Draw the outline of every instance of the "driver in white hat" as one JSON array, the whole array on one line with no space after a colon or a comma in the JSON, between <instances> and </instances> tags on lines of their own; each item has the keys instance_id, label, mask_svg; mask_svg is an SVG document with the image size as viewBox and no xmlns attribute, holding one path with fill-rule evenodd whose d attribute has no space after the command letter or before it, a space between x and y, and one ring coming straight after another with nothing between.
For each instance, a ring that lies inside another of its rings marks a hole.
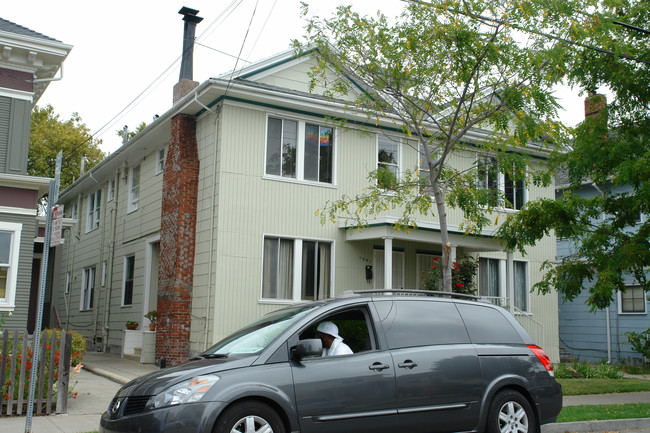
<instances>
[{"instance_id":1,"label":"driver in white hat","mask_svg":"<svg viewBox=\"0 0 650 433\"><path fill-rule=\"evenodd\" d=\"M348 345L343 342L343 338L338 335L338 327L333 323L328 321L326 322L321 322L317 328L318 335L323 344L323 356L332 356L352 354L353 352Z\"/></svg>"}]
</instances>

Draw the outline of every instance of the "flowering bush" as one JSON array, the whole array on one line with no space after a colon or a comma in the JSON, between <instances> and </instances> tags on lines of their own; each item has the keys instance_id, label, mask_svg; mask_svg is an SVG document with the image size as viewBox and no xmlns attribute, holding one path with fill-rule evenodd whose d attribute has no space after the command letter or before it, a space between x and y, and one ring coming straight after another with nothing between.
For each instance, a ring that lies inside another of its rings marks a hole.
<instances>
[{"instance_id":1,"label":"flowering bush","mask_svg":"<svg viewBox=\"0 0 650 433\"><path fill-rule=\"evenodd\" d=\"M33 363L33 346L25 347L25 358L23 354L22 340L21 338L13 348L13 340L9 340L5 353L0 352L0 357L4 357L5 363L5 374L0 391L3 400L9 400L10 392L13 400L17 400L21 391L19 387L21 373L24 363L24 386L22 390L23 400L28 398L30 380ZM50 380L51 373L54 387L54 395L55 397L59 376L59 366L61 359L61 348L59 343L61 330L45 329L41 335L41 344L45 344L44 356L39 363L43 362L43 375L38 386L46 387ZM69 331L73 336L72 341L71 366L79 366L86 352L86 341L80 334L73 331ZM56 346L52 352L52 332L56 332ZM11 368L12 356L16 358L15 369ZM53 369L49 368L54 354ZM77 372L77 367L72 371ZM75 397L74 393L70 394Z\"/></svg>"},{"instance_id":2,"label":"flowering bush","mask_svg":"<svg viewBox=\"0 0 650 433\"><path fill-rule=\"evenodd\" d=\"M474 280L478 269L478 262L474 259L470 257L464 257L452 263L452 291L455 293L475 295L476 291ZM441 290L442 286L442 263L439 262L439 257L434 257L434 263L427 272L424 281L423 288L426 290Z\"/></svg>"}]
</instances>

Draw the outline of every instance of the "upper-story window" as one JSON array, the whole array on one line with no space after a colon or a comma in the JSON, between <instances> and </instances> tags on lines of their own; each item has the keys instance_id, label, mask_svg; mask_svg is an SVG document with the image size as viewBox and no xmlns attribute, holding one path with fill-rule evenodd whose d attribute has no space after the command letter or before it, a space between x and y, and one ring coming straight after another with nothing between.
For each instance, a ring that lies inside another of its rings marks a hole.
<instances>
[{"instance_id":1,"label":"upper-story window","mask_svg":"<svg viewBox=\"0 0 650 433\"><path fill-rule=\"evenodd\" d=\"M478 172L478 184L479 188L490 190L492 193L488 198L488 205L493 206L502 206L507 209L513 209L520 210L527 200L527 193L524 180L515 180L510 175L500 173L498 163L494 157L490 156L480 156L477 162ZM499 200L502 195L504 200Z\"/></svg>"},{"instance_id":2,"label":"upper-story window","mask_svg":"<svg viewBox=\"0 0 650 433\"><path fill-rule=\"evenodd\" d=\"M334 158L334 128L306 122L272 117L268 117L266 148L266 174L299 180L326 183L332 183L334 170L333 164Z\"/></svg>"},{"instance_id":3,"label":"upper-story window","mask_svg":"<svg viewBox=\"0 0 650 433\"><path fill-rule=\"evenodd\" d=\"M114 176L113 178L109 179L108 183L107 194L107 201L109 202L111 201L115 198L116 180Z\"/></svg>"},{"instance_id":4,"label":"upper-story window","mask_svg":"<svg viewBox=\"0 0 650 433\"><path fill-rule=\"evenodd\" d=\"M156 167L155 172L156 175L161 173L164 171L165 157L165 148L163 148L158 150L157 155Z\"/></svg>"},{"instance_id":5,"label":"upper-story window","mask_svg":"<svg viewBox=\"0 0 650 433\"><path fill-rule=\"evenodd\" d=\"M96 268L93 266L84 269L83 272L82 287L80 299L80 311L91 310L93 307L94 292L95 284L96 272Z\"/></svg>"},{"instance_id":6,"label":"upper-story window","mask_svg":"<svg viewBox=\"0 0 650 433\"><path fill-rule=\"evenodd\" d=\"M140 164L131 167L129 175L129 197L127 207L127 212L131 212L138 209L139 201L140 179Z\"/></svg>"},{"instance_id":7,"label":"upper-story window","mask_svg":"<svg viewBox=\"0 0 650 433\"><path fill-rule=\"evenodd\" d=\"M383 169L391 172L395 178L398 178L400 173L400 153L401 145L400 141L384 135L377 135L377 167L379 170Z\"/></svg>"},{"instance_id":8,"label":"upper-story window","mask_svg":"<svg viewBox=\"0 0 650 433\"><path fill-rule=\"evenodd\" d=\"M15 306L15 299L17 280L17 273L22 225L17 223L12 223L0 221L0 311L5 312L10 312L14 310Z\"/></svg>"},{"instance_id":9,"label":"upper-story window","mask_svg":"<svg viewBox=\"0 0 650 433\"><path fill-rule=\"evenodd\" d=\"M99 227L100 222L101 208L101 189L100 189L88 195L86 200L87 202L87 224L86 231L88 232L95 229Z\"/></svg>"}]
</instances>

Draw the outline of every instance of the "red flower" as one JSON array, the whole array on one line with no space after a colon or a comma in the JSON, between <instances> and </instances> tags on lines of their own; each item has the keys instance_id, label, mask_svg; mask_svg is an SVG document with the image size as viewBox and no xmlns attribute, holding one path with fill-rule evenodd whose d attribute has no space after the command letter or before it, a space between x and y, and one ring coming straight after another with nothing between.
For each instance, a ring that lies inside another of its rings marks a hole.
<instances>
[{"instance_id":1,"label":"red flower","mask_svg":"<svg viewBox=\"0 0 650 433\"><path fill-rule=\"evenodd\" d=\"M440 261L439 260L439 256L438 258L437 256L432 259L436 262Z\"/></svg>"},{"instance_id":2,"label":"red flower","mask_svg":"<svg viewBox=\"0 0 650 433\"><path fill-rule=\"evenodd\" d=\"M430 267L432 268L436 268L438 266L434 264Z\"/></svg>"},{"instance_id":3,"label":"red flower","mask_svg":"<svg viewBox=\"0 0 650 433\"><path fill-rule=\"evenodd\" d=\"M459 270L459 266L457 262L453 262L453 266L455 270Z\"/></svg>"},{"instance_id":4,"label":"red flower","mask_svg":"<svg viewBox=\"0 0 650 433\"><path fill-rule=\"evenodd\" d=\"M8 393L4 393L3 398L5 400L9 400L9 395Z\"/></svg>"},{"instance_id":5,"label":"red flower","mask_svg":"<svg viewBox=\"0 0 650 433\"><path fill-rule=\"evenodd\" d=\"M455 284L458 288L462 288L465 286L461 283L455 283Z\"/></svg>"}]
</instances>

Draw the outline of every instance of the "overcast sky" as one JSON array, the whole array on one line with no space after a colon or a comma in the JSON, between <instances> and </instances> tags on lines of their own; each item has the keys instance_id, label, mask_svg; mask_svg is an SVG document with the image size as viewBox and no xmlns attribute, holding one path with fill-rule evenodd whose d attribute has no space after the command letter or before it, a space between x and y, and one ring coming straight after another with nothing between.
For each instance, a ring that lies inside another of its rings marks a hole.
<instances>
[{"instance_id":1,"label":"overcast sky","mask_svg":"<svg viewBox=\"0 0 650 433\"><path fill-rule=\"evenodd\" d=\"M194 56L194 80L199 82L232 70L241 51L238 67L247 65L246 61L256 61L288 49L292 39L300 39L304 32L299 0L129 0L96 1L90 0L5 0L0 11L1 17L73 46L64 64L62 81L52 81L37 105L51 104L65 120L77 111L93 134L103 141L102 150L112 152L122 144L115 132L126 124L133 130L142 120L150 124L154 115L166 112L172 105L172 87L178 80L183 31L182 16L177 13L182 6L198 9L203 21L197 26ZM406 4L400 0L308 0L311 10L321 16L330 17L338 4L353 4L356 11L373 14L379 9L388 16L396 16ZM582 99L577 92L563 89L560 94L568 109L562 116L567 123L576 124L583 116Z\"/></svg>"}]
</instances>

